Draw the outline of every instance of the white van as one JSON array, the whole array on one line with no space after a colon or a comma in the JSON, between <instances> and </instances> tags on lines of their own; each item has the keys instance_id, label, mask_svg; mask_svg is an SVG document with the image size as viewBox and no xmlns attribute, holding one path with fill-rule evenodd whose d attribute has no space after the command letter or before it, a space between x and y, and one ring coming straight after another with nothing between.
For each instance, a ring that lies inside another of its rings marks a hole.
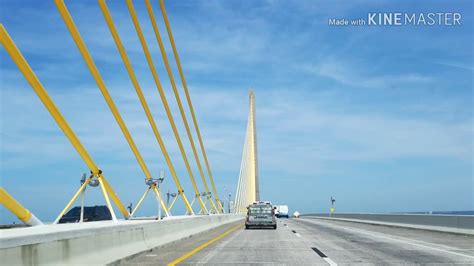
<instances>
[{"instance_id":1,"label":"white van","mask_svg":"<svg viewBox=\"0 0 474 266\"><path fill-rule=\"evenodd\" d=\"M276 205L275 214L277 218L289 218L289 210L287 205Z\"/></svg>"}]
</instances>

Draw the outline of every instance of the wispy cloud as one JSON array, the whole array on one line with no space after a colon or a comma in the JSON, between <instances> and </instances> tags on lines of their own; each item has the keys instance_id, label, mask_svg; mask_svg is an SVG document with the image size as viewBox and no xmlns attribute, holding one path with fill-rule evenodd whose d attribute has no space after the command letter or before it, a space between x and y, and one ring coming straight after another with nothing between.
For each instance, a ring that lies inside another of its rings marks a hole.
<instances>
[{"instance_id":1,"label":"wispy cloud","mask_svg":"<svg viewBox=\"0 0 474 266\"><path fill-rule=\"evenodd\" d=\"M472 72L474 71L474 66L472 65L472 61L470 64L468 64L461 62L453 62L439 61L435 61L435 63L440 65L450 67L455 68Z\"/></svg>"},{"instance_id":2,"label":"wispy cloud","mask_svg":"<svg viewBox=\"0 0 474 266\"><path fill-rule=\"evenodd\" d=\"M300 69L308 73L333 80L341 84L355 87L372 88L377 88L381 89L386 88L403 86L408 84L411 85L422 83L429 83L436 80L432 77L423 75L416 73L408 73L397 75L389 75L371 74L371 71L376 71L367 68L365 65L345 62L341 60L326 60L328 61L313 65L299 65L294 68Z\"/></svg>"}]
</instances>

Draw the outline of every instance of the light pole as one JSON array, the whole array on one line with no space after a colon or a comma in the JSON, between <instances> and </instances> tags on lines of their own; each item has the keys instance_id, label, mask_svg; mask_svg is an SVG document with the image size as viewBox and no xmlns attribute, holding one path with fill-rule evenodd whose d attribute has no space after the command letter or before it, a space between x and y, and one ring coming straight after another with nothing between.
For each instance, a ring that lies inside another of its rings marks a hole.
<instances>
[{"instance_id":1,"label":"light pole","mask_svg":"<svg viewBox=\"0 0 474 266\"><path fill-rule=\"evenodd\" d=\"M84 214L84 209L85 193L85 189L84 189L81 194L81 209L80 218L79 222L81 223L83 222ZM85 172L82 176L81 181L80 179L81 187L86 181L86 174Z\"/></svg>"},{"instance_id":2,"label":"light pole","mask_svg":"<svg viewBox=\"0 0 474 266\"><path fill-rule=\"evenodd\" d=\"M169 202L170 196L174 198L174 196L175 198L177 194L175 193L170 193L169 189L167 193L166 192L167 198L167 202L166 202L167 204L165 205L169 206Z\"/></svg>"},{"instance_id":3,"label":"light pole","mask_svg":"<svg viewBox=\"0 0 474 266\"><path fill-rule=\"evenodd\" d=\"M223 210L221 211L225 212L225 203L226 199L224 196L223 201L224 199L223 205L224 203ZM226 187L225 185L224 187L224 195L226 195L227 194Z\"/></svg>"},{"instance_id":4,"label":"light pole","mask_svg":"<svg viewBox=\"0 0 474 266\"><path fill-rule=\"evenodd\" d=\"M334 199L331 195L331 202L330 215L329 213L330 217L333 212L334 214L334 203L336 202L335 197Z\"/></svg>"},{"instance_id":5,"label":"light pole","mask_svg":"<svg viewBox=\"0 0 474 266\"><path fill-rule=\"evenodd\" d=\"M160 184L163 183L165 176L164 170L160 170L160 177L157 179L158 183L157 181L157 186L158 192L160 188ZM159 207L158 212L158 219L161 220L161 205L159 201L158 204ZM160 200L158 199L157 199L158 201Z\"/></svg>"}]
</instances>

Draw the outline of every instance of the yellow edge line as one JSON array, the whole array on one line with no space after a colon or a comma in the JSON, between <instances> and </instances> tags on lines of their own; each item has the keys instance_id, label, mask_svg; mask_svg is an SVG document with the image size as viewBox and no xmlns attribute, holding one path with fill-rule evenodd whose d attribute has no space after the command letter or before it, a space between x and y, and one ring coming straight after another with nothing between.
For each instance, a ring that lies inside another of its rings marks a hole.
<instances>
[{"instance_id":1,"label":"yellow edge line","mask_svg":"<svg viewBox=\"0 0 474 266\"><path fill-rule=\"evenodd\" d=\"M198 252L208 246L236 230L242 227L242 225L239 225L232 228L218 236L212 239L198 247L191 251L178 258L171 262L166 265L168 266L173 266L185 260Z\"/></svg>"}]
</instances>

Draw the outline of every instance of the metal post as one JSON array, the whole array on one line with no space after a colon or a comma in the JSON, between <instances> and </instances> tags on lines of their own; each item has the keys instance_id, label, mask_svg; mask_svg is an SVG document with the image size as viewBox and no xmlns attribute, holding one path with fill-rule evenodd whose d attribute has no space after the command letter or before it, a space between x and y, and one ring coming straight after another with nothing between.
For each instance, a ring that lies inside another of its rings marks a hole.
<instances>
[{"instance_id":1,"label":"metal post","mask_svg":"<svg viewBox=\"0 0 474 266\"><path fill-rule=\"evenodd\" d=\"M144 193L137 204L133 210L130 215L132 217L134 217L135 212L136 212L141 205L143 201L146 197L151 188L152 187L148 187L145 191Z\"/></svg>"},{"instance_id":2,"label":"metal post","mask_svg":"<svg viewBox=\"0 0 474 266\"><path fill-rule=\"evenodd\" d=\"M99 180L99 184L101 188L101 190L106 201L107 207L108 207L112 217L113 222L117 222L117 219L113 208L112 207L107 191L106 187L103 183L102 181L102 177L99 175L100 176L96 178Z\"/></svg>"},{"instance_id":3,"label":"metal post","mask_svg":"<svg viewBox=\"0 0 474 266\"><path fill-rule=\"evenodd\" d=\"M61 212L58 216L53 223L53 224L57 224L59 221L71 206L80 194L86 187L89 183L91 179L89 177L82 185L72 198Z\"/></svg>"}]
</instances>

